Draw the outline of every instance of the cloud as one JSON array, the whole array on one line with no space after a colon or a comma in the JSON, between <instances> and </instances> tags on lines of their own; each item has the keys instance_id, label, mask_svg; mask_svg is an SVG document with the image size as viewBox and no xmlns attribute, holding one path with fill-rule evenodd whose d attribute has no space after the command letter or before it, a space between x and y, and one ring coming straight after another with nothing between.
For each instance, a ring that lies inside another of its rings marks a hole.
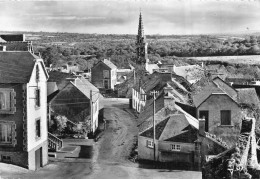
<instances>
[{"instance_id":1,"label":"cloud","mask_svg":"<svg viewBox=\"0 0 260 179\"><path fill-rule=\"evenodd\" d=\"M230 1L226 0L212 1L188 0L178 0L174 1L166 0L149 1L137 0L135 1L125 0L123 1L41 1L7 1L1 3L0 20L0 30L26 30L30 31L34 30L79 32L90 33L136 33L137 29L139 10L141 6L143 15L145 32L147 34L180 34L184 33L188 34L209 33L216 33L242 30L247 27L260 30L260 25L258 22L260 18L260 1Z\"/></svg>"}]
</instances>

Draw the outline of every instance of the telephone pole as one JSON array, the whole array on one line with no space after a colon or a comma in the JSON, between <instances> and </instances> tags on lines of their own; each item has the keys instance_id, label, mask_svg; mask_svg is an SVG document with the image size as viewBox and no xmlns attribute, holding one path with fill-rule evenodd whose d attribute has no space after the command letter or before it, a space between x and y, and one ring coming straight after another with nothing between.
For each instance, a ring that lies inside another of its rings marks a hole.
<instances>
[{"instance_id":1,"label":"telephone pole","mask_svg":"<svg viewBox=\"0 0 260 179\"><path fill-rule=\"evenodd\" d=\"M155 121L155 115L156 111L154 110L156 110L155 105L156 96L158 93L158 91L152 90L154 91L151 91L152 96L153 94L153 141L154 155L154 161L156 161L156 144L155 146L156 135L155 124L156 126Z\"/></svg>"}]
</instances>

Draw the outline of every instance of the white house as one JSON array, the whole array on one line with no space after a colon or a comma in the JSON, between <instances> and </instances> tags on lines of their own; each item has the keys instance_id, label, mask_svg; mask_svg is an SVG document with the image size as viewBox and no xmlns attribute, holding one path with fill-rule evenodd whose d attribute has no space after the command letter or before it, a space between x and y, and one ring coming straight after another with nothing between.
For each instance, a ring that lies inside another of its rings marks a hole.
<instances>
[{"instance_id":1,"label":"white house","mask_svg":"<svg viewBox=\"0 0 260 179\"><path fill-rule=\"evenodd\" d=\"M47 82L48 76L42 59L35 55L27 51L11 51L7 52L0 52L0 72L1 76L0 81L0 158L0 162L7 162L27 168L31 170L35 170L47 164L48 162L48 149L47 114Z\"/></svg>"}]
</instances>

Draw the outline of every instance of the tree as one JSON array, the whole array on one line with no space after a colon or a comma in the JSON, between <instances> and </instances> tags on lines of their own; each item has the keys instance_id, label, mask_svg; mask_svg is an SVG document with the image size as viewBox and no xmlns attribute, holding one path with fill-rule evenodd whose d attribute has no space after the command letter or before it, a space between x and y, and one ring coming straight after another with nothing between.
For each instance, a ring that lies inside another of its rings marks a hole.
<instances>
[{"instance_id":1,"label":"tree","mask_svg":"<svg viewBox=\"0 0 260 179\"><path fill-rule=\"evenodd\" d=\"M67 121L69 120L65 117L67 116L58 115L54 117L57 128L57 132L60 133L62 133L67 126Z\"/></svg>"},{"instance_id":2,"label":"tree","mask_svg":"<svg viewBox=\"0 0 260 179\"><path fill-rule=\"evenodd\" d=\"M57 61L59 56L58 51L56 47L50 47L46 48L42 53L42 56L46 65L46 66L50 66L50 64L51 64L55 61Z\"/></svg>"}]
</instances>

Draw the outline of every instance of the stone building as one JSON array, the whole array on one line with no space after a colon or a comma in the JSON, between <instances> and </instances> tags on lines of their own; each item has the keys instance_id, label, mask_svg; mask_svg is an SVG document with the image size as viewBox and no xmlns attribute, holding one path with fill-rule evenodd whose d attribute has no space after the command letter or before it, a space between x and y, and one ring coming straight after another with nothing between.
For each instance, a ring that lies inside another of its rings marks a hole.
<instances>
[{"instance_id":1,"label":"stone building","mask_svg":"<svg viewBox=\"0 0 260 179\"><path fill-rule=\"evenodd\" d=\"M225 83L221 78L217 77L210 82L197 94L193 98L194 104L197 110L197 118L205 118L205 131L216 135L221 137L230 145L234 144L238 138L241 126L241 122L243 115L243 110L249 106L253 106L258 108L259 104L259 100L257 95L254 89L241 89L237 90Z\"/></svg>"},{"instance_id":2,"label":"stone building","mask_svg":"<svg viewBox=\"0 0 260 179\"><path fill-rule=\"evenodd\" d=\"M47 115L47 82L48 76L42 59L35 55L27 51L17 51L13 52L8 51L4 52L0 52L0 71L1 75L0 82L0 161L17 165L27 168L31 170L35 170L47 164L48 162Z\"/></svg>"},{"instance_id":3,"label":"stone building","mask_svg":"<svg viewBox=\"0 0 260 179\"><path fill-rule=\"evenodd\" d=\"M105 59L101 61L100 61L92 67L91 72L91 81L97 88L110 89L114 89L115 86L117 81L117 67L109 60Z\"/></svg>"}]
</instances>

